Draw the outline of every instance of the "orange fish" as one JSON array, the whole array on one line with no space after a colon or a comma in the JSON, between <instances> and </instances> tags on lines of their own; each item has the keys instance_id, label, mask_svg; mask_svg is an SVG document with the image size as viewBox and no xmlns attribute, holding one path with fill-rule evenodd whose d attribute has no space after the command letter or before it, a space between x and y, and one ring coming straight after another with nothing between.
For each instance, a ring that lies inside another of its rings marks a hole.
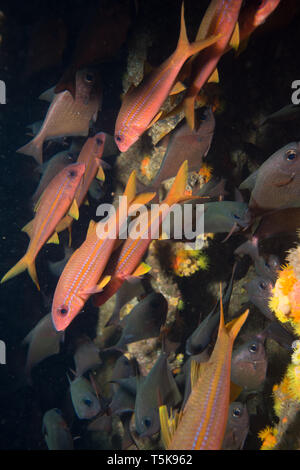
<instances>
[{"instance_id":1,"label":"orange fish","mask_svg":"<svg viewBox=\"0 0 300 470\"><path fill-rule=\"evenodd\" d=\"M95 297L95 305L99 306L105 303L121 286L126 279L140 276L149 271L150 267L141 261L153 238L158 237L160 227L163 221L170 211L173 205L181 201L192 198L191 196L187 196L185 191L187 183L188 169L188 164L186 160L181 166L166 199L161 204L158 210L147 214L147 221L137 237L130 234L135 233L136 226L140 223L138 218L133 224L132 229L129 233L128 237L120 249L114 252L103 275L109 275L112 277L110 282L100 294Z\"/></svg>"},{"instance_id":2,"label":"orange fish","mask_svg":"<svg viewBox=\"0 0 300 470\"><path fill-rule=\"evenodd\" d=\"M16 151L34 157L37 162L41 164L43 160L43 147L44 141L53 138L65 136L87 136L91 119L96 120L101 103L100 75L91 69L82 69L76 73L76 91L74 100L69 91L65 91L54 96L41 128L37 135L27 144Z\"/></svg>"},{"instance_id":3,"label":"orange fish","mask_svg":"<svg viewBox=\"0 0 300 470\"><path fill-rule=\"evenodd\" d=\"M193 362L192 373L192 391L184 408L174 421L169 419L166 407L160 407L161 430L164 443L168 450L217 450L221 449L226 428L230 398L230 379L232 348L235 339L248 316L248 310L241 315L225 325L222 302L221 301L220 321L217 340L211 356L208 362L197 364Z\"/></svg>"},{"instance_id":4,"label":"orange fish","mask_svg":"<svg viewBox=\"0 0 300 470\"><path fill-rule=\"evenodd\" d=\"M55 229L59 222L69 209L71 215L77 206L74 200L74 196L85 170L85 165L80 163L74 163L65 168L57 175L52 180L42 195L36 206L36 214L33 220L26 225L22 230L26 232L30 238L30 242L26 253L20 261L12 268L8 271L1 281L3 283L27 269L31 277L38 289L40 289L37 277L35 262L36 257L45 243L58 243L58 237Z\"/></svg>"},{"instance_id":5,"label":"orange fish","mask_svg":"<svg viewBox=\"0 0 300 470\"><path fill-rule=\"evenodd\" d=\"M204 38L210 35L219 35L219 40L202 52L193 60L191 77L188 89L183 101L183 106L189 126L194 130L195 124L194 113L195 101L198 94L202 87L208 80L213 73L221 57L226 50L229 43L234 32L242 2L242 0L212 0L206 12L201 24L197 35L197 39Z\"/></svg>"},{"instance_id":6,"label":"orange fish","mask_svg":"<svg viewBox=\"0 0 300 470\"><path fill-rule=\"evenodd\" d=\"M105 178L101 163L101 159L103 152L105 143L106 135L105 133L101 132L92 137L88 138L81 151L77 160L78 163L84 163L86 168L82 179L82 183L78 188L75 194L74 200L75 198L78 208L79 208L85 199L90 186L95 177L103 181ZM71 225L74 219L71 215L66 215L60 222L55 230L59 233L67 228L71 231Z\"/></svg>"},{"instance_id":7,"label":"orange fish","mask_svg":"<svg viewBox=\"0 0 300 470\"><path fill-rule=\"evenodd\" d=\"M217 36L212 36L200 41L195 42L190 44L187 37L184 19L184 7L182 4L181 17L181 25L180 34L177 47L173 54L155 70L145 77L137 87L129 90L123 99L122 105L117 118L115 129L115 140L118 147L121 152L126 151L160 116L159 109L167 97L180 70L185 61L192 55L216 42L220 38Z\"/></svg>"},{"instance_id":8,"label":"orange fish","mask_svg":"<svg viewBox=\"0 0 300 470\"><path fill-rule=\"evenodd\" d=\"M91 220L86 239L80 247L73 254L66 265L59 279L55 292L52 307L52 320L57 331L65 330L75 317L79 313L90 296L95 293L100 292L109 280L111 276L107 276L99 282L99 280L111 255L118 237L118 230L127 219L132 204L136 205L147 204L155 195L155 193L144 193L136 196L136 173L132 172L127 184L121 204L116 212L105 222L99 222L99 224ZM98 236L101 231L101 237Z\"/></svg>"}]
</instances>

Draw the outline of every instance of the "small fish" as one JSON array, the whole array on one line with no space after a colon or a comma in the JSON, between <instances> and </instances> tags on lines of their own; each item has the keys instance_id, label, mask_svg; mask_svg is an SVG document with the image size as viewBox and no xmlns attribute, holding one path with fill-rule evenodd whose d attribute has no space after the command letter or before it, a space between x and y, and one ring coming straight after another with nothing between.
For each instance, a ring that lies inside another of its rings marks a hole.
<instances>
[{"instance_id":1,"label":"small fish","mask_svg":"<svg viewBox=\"0 0 300 470\"><path fill-rule=\"evenodd\" d=\"M30 242L26 253L20 261L2 278L1 283L6 281L19 274L27 269L33 281L40 291L35 264L35 260L39 252L45 243L59 243L57 234L55 230L62 217L69 211L73 214L72 208L77 205L73 200L75 193L81 181L85 168L85 164L75 163L65 168L57 175L52 180L43 193L36 207L36 214L33 220L26 225L22 230L26 232L30 238Z\"/></svg>"},{"instance_id":2,"label":"small fish","mask_svg":"<svg viewBox=\"0 0 300 470\"><path fill-rule=\"evenodd\" d=\"M106 221L97 223L91 220L87 234L86 239L82 244L73 254L66 265L59 279L54 295L52 307L52 317L54 325L57 331L65 330L82 309L86 302L92 294L101 292L103 288L110 280L109 276L100 279L113 250L118 237L118 230L127 219L130 212L130 206L134 204L134 208L148 202L154 197L155 193L143 193L136 197L136 177L135 172L132 172L129 178L122 200L121 205L115 213ZM97 234L102 233L100 238Z\"/></svg>"},{"instance_id":3,"label":"small fish","mask_svg":"<svg viewBox=\"0 0 300 470\"><path fill-rule=\"evenodd\" d=\"M226 233L224 232L232 233L248 226L250 221L248 210L248 206L246 203L235 201L218 201L214 202L209 202L204 204L204 227L205 233Z\"/></svg>"},{"instance_id":4,"label":"small fish","mask_svg":"<svg viewBox=\"0 0 300 470\"><path fill-rule=\"evenodd\" d=\"M70 386L70 392L72 401L76 414L79 419L91 419L95 417L101 410L101 406L98 398L94 388L89 380L82 376L75 378L72 382L69 378Z\"/></svg>"},{"instance_id":5,"label":"small fish","mask_svg":"<svg viewBox=\"0 0 300 470\"><path fill-rule=\"evenodd\" d=\"M230 394L230 380L232 347L236 337L248 316L248 310L240 316L225 325L221 300L221 308L219 329L216 344L208 362L194 368L194 377L192 383L192 391L183 410L172 425L172 431L166 407L160 407L160 416L162 437L166 448L170 450L217 450L221 449L227 422Z\"/></svg>"},{"instance_id":6,"label":"small fish","mask_svg":"<svg viewBox=\"0 0 300 470\"><path fill-rule=\"evenodd\" d=\"M63 259L56 262L52 262L50 261L48 262L50 271L54 276L59 277L63 271L64 268L66 264L74 252L74 249L70 247L66 246L64 246L64 255Z\"/></svg>"},{"instance_id":7,"label":"small fish","mask_svg":"<svg viewBox=\"0 0 300 470\"><path fill-rule=\"evenodd\" d=\"M131 357L129 353L125 353L127 354L122 354L117 360L114 366L111 377L111 382L114 382L120 379L126 378L130 377L135 376L138 370L138 364L135 358ZM116 386L112 388L115 390Z\"/></svg>"},{"instance_id":8,"label":"small fish","mask_svg":"<svg viewBox=\"0 0 300 470\"><path fill-rule=\"evenodd\" d=\"M229 407L228 419L224 439L222 445L222 450L241 450L243 447L248 434L250 425L249 414L246 405L240 402L232 402Z\"/></svg>"},{"instance_id":9,"label":"small fish","mask_svg":"<svg viewBox=\"0 0 300 470\"><path fill-rule=\"evenodd\" d=\"M75 157L73 153L67 150L60 152L55 155L48 161L43 164L41 169L42 173L42 177L36 190L31 199L34 204L35 205L50 182L60 171L68 165L75 162Z\"/></svg>"},{"instance_id":10,"label":"small fish","mask_svg":"<svg viewBox=\"0 0 300 470\"><path fill-rule=\"evenodd\" d=\"M264 345L265 339L265 334L258 334L253 337L233 351L231 365L231 378L232 382L241 387L247 392L260 390L263 385L266 377L268 361Z\"/></svg>"},{"instance_id":11,"label":"small fish","mask_svg":"<svg viewBox=\"0 0 300 470\"><path fill-rule=\"evenodd\" d=\"M283 147L270 156L260 167L255 174L255 183L251 193L249 208L253 214L258 215L268 211L300 206L300 143L292 142ZM247 184L247 180L242 183L243 187ZM253 180L253 174L247 179Z\"/></svg>"},{"instance_id":12,"label":"small fish","mask_svg":"<svg viewBox=\"0 0 300 470\"><path fill-rule=\"evenodd\" d=\"M112 414L121 416L129 412L133 413L134 411L136 398L137 386L137 377L132 376L127 378L115 379L113 382L115 386L115 391L111 402L109 407Z\"/></svg>"},{"instance_id":13,"label":"small fish","mask_svg":"<svg viewBox=\"0 0 300 470\"><path fill-rule=\"evenodd\" d=\"M189 85L182 104L188 124L193 130L195 126L195 121L194 112L196 97L203 86L208 80L215 70L218 63L228 46L235 30L240 9L242 4L242 0L212 0L204 16L197 34L196 40L204 39L210 35L219 35L218 40L208 48L197 55L192 62L192 68Z\"/></svg>"},{"instance_id":14,"label":"small fish","mask_svg":"<svg viewBox=\"0 0 300 470\"><path fill-rule=\"evenodd\" d=\"M269 300L271 296L273 287L274 287L274 283L269 278L265 278L261 276L257 276L249 282L242 287L247 291L249 299L269 320L275 320L275 315L269 307Z\"/></svg>"},{"instance_id":15,"label":"small fish","mask_svg":"<svg viewBox=\"0 0 300 470\"><path fill-rule=\"evenodd\" d=\"M25 344L29 344L27 355L25 370L28 377L30 377L31 369L44 359L55 354L58 354L60 349L60 343L63 338L63 333L58 332L54 329L51 318L51 314L49 313L43 317L24 339L22 343Z\"/></svg>"},{"instance_id":16,"label":"small fish","mask_svg":"<svg viewBox=\"0 0 300 470\"><path fill-rule=\"evenodd\" d=\"M215 119L211 108L209 107L201 111L199 118L199 124L196 130L191 130L187 123L184 122L178 126L171 132L167 149L164 156L159 170L157 174L151 182L150 186L153 190L157 191L162 182L176 175L179 168L183 161L188 160L189 171L198 171L202 165L202 160L207 154L210 148L214 133L215 123Z\"/></svg>"},{"instance_id":17,"label":"small fish","mask_svg":"<svg viewBox=\"0 0 300 470\"><path fill-rule=\"evenodd\" d=\"M234 252L234 254L239 255L246 255L250 256L254 264L257 275L265 278L269 278L275 283L278 276L278 272L281 266L279 258L275 255L268 255L267 258L259 254L258 242L258 238L256 236L252 236L252 238L238 247Z\"/></svg>"},{"instance_id":18,"label":"small fish","mask_svg":"<svg viewBox=\"0 0 300 470\"><path fill-rule=\"evenodd\" d=\"M162 352L148 374L143 381L138 380L137 385L137 392L135 404L135 423L136 431L140 437L150 436L158 432L160 427L158 407L162 405L176 406L181 400L181 395L178 388L169 366L166 353Z\"/></svg>"},{"instance_id":19,"label":"small fish","mask_svg":"<svg viewBox=\"0 0 300 470\"><path fill-rule=\"evenodd\" d=\"M43 160L43 145L45 141L54 137L67 136L87 136L91 119L96 120L98 111L100 107L100 83L98 74L94 71L89 69L84 69L76 72L76 93L74 99L68 90L56 95L53 99L48 110L42 126L38 134L27 144L16 151L34 157L37 162L41 164Z\"/></svg>"},{"instance_id":20,"label":"small fish","mask_svg":"<svg viewBox=\"0 0 300 470\"><path fill-rule=\"evenodd\" d=\"M69 429L62 415L61 410L54 408L49 410L44 414L43 419L42 430L47 446L49 450L73 450L74 448L73 439Z\"/></svg>"},{"instance_id":21,"label":"small fish","mask_svg":"<svg viewBox=\"0 0 300 470\"><path fill-rule=\"evenodd\" d=\"M137 278L135 282L130 282L125 280L121 287L117 290L115 298L115 303L113 312L109 320L106 325L107 326L120 323L120 312L121 308L134 298L145 294L145 290L142 283L141 279Z\"/></svg>"},{"instance_id":22,"label":"small fish","mask_svg":"<svg viewBox=\"0 0 300 470\"><path fill-rule=\"evenodd\" d=\"M177 47L173 54L156 69L146 76L138 86L129 90L123 99L121 108L118 115L115 128L115 140L118 147L121 152L125 152L160 116L159 109L167 97L182 66L187 59L194 54L216 42L220 38L217 36L211 36L201 41L190 44L187 37L184 19L184 7L182 3L180 34Z\"/></svg>"},{"instance_id":23,"label":"small fish","mask_svg":"<svg viewBox=\"0 0 300 470\"><path fill-rule=\"evenodd\" d=\"M165 323L168 309L168 303L164 296L160 293L153 292L151 293L141 300L138 303L132 310L120 323L123 328L121 336L117 344L112 347L123 349L127 344L149 338L158 337L160 333L161 326Z\"/></svg>"},{"instance_id":24,"label":"small fish","mask_svg":"<svg viewBox=\"0 0 300 470\"><path fill-rule=\"evenodd\" d=\"M97 368L102 362L99 356L99 349L92 340L88 337L84 337L79 340L73 357L75 365L75 374L77 378L85 374L89 370Z\"/></svg>"}]
</instances>

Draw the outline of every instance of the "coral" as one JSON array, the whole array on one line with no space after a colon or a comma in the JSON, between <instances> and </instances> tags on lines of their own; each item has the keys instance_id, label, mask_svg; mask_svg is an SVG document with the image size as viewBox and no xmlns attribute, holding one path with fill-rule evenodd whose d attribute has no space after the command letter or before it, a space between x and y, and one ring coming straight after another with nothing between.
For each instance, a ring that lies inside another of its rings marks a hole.
<instances>
[{"instance_id":1,"label":"coral","mask_svg":"<svg viewBox=\"0 0 300 470\"><path fill-rule=\"evenodd\" d=\"M199 270L207 270L209 265L208 258L201 250L188 250L181 246L181 243L179 247L175 247L172 262L172 268L175 274L181 277L190 276Z\"/></svg>"}]
</instances>

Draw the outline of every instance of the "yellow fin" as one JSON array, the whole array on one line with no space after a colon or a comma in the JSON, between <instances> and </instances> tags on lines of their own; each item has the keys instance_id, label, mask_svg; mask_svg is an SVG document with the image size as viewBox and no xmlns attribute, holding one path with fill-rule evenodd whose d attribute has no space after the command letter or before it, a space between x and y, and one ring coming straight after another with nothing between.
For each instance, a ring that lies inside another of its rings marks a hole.
<instances>
[{"instance_id":1,"label":"yellow fin","mask_svg":"<svg viewBox=\"0 0 300 470\"><path fill-rule=\"evenodd\" d=\"M230 384L230 403L235 402L238 397L242 391L243 389L242 387L238 385L231 381Z\"/></svg>"},{"instance_id":2,"label":"yellow fin","mask_svg":"<svg viewBox=\"0 0 300 470\"><path fill-rule=\"evenodd\" d=\"M186 87L181 81L177 81L174 85L169 93L170 96L173 95L179 94L180 93L186 89Z\"/></svg>"},{"instance_id":3,"label":"yellow fin","mask_svg":"<svg viewBox=\"0 0 300 470\"><path fill-rule=\"evenodd\" d=\"M90 220L89 225L87 232L87 236L89 236L93 231L94 233L95 228L97 224L98 223L93 220Z\"/></svg>"},{"instance_id":4,"label":"yellow fin","mask_svg":"<svg viewBox=\"0 0 300 470\"><path fill-rule=\"evenodd\" d=\"M236 318L235 318L225 325L225 327L232 340L234 340L238 334L243 325L247 318L249 313L249 309L247 309L243 314Z\"/></svg>"},{"instance_id":5,"label":"yellow fin","mask_svg":"<svg viewBox=\"0 0 300 470\"><path fill-rule=\"evenodd\" d=\"M38 281L35 264L35 261L29 261L28 255L26 253L23 258L5 274L1 280L1 284L21 273L27 269L31 278L40 291L40 287Z\"/></svg>"},{"instance_id":6,"label":"yellow fin","mask_svg":"<svg viewBox=\"0 0 300 470\"><path fill-rule=\"evenodd\" d=\"M79 209L76 200L74 199L69 209L68 214L76 220L80 219L79 218Z\"/></svg>"},{"instance_id":7,"label":"yellow fin","mask_svg":"<svg viewBox=\"0 0 300 470\"><path fill-rule=\"evenodd\" d=\"M185 192L187 183L188 171L188 162L189 161L185 160L179 169L174 181L164 202L165 202L170 205L171 205L180 201L184 199L185 197Z\"/></svg>"},{"instance_id":8,"label":"yellow fin","mask_svg":"<svg viewBox=\"0 0 300 470\"><path fill-rule=\"evenodd\" d=\"M199 379L204 373L204 372L207 368L208 364L207 362L201 363L199 363L194 360L192 360L191 363L190 375L191 383L191 388L192 390L197 383Z\"/></svg>"},{"instance_id":9,"label":"yellow fin","mask_svg":"<svg viewBox=\"0 0 300 470\"><path fill-rule=\"evenodd\" d=\"M143 275L150 271L151 270L151 266L150 266L145 263L143 261L133 273L132 276L138 277Z\"/></svg>"},{"instance_id":10,"label":"yellow fin","mask_svg":"<svg viewBox=\"0 0 300 470\"><path fill-rule=\"evenodd\" d=\"M158 121L163 113L162 109L161 111L158 112L151 121L146 129L147 129L151 128L153 124Z\"/></svg>"},{"instance_id":11,"label":"yellow fin","mask_svg":"<svg viewBox=\"0 0 300 470\"><path fill-rule=\"evenodd\" d=\"M84 201L84 205L89 206L90 204L88 198L86 197Z\"/></svg>"},{"instance_id":12,"label":"yellow fin","mask_svg":"<svg viewBox=\"0 0 300 470\"><path fill-rule=\"evenodd\" d=\"M100 164L96 177L97 179L104 182L105 180L105 174L101 165Z\"/></svg>"},{"instance_id":13,"label":"yellow fin","mask_svg":"<svg viewBox=\"0 0 300 470\"><path fill-rule=\"evenodd\" d=\"M132 202L136 195L136 172L137 171L133 170L129 177L126 187L124 191L124 196L127 196L128 200L127 204L128 203L129 204Z\"/></svg>"},{"instance_id":14,"label":"yellow fin","mask_svg":"<svg viewBox=\"0 0 300 470\"><path fill-rule=\"evenodd\" d=\"M134 200L132 202L128 210L128 214L129 216L133 213L132 212L131 206L136 206L134 207L134 211L136 210L138 205L145 205L150 201L157 195L155 194L157 193L153 192L142 193L138 194Z\"/></svg>"},{"instance_id":15,"label":"yellow fin","mask_svg":"<svg viewBox=\"0 0 300 470\"><path fill-rule=\"evenodd\" d=\"M26 233L29 237L30 238L31 238L33 230L33 220L32 220L26 224L21 230L21 231Z\"/></svg>"},{"instance_id":16,"label":"yellow fin","mask_svg":"<svg viewBox=\"0 0 300 470\"><path fill-rule=\"evenodd\" d=\"M48 239L47 244L51 243L58 244L59 244L59 238L57 232L54 232L52 236Z\"/></svg>"},{"instance_id":17,"label":"yellow fin","mask_svg":"<svg viewBox=\"0 0 300 470\"><path fill-rule=\"evenodd\" d=\"M111 276L110 275L106 275L100 282L98 285L99 288L102 289L106 286L111 279Z\"/></svg>"},{"instance_id":18,"label":"yellow fin","mask_svg":"<svg viewBox=\"0 0 300 470\"><path fill-rule=\"evenodd\" d=\"M182 417L182 411L178 412L176 411L173 413L172 407L170 410L170 416L169 416L166 404L159 407L159 415L161 427L161 436L165 449L168 449L180 421Z\"/></svg>"},{"instance_id":19,"label":"yellow fin","mask_svg":"<svg viewBox=\"0 0 300 470\"><path fill-rule=\"evenodd\" d=\"M218 70L219 69L215 68L214 72L211 74L207 82L208 83L219 83L219 77Z\"/></svg>"},{"instance_id":20,"label":"yellow fin","mask_svg":"<svg viewBox=\"0 0 300 470\"><path fill-rule=\"evenodd\" d=\"M237 21L232 35L230 40L229 45L231 47L236 51L239 49L240 44L240 40L239 25Z\"/></svg>"},{"instance_id":21,"label":"yellow fin","mask_svg":"<svg viewBox=\"0 0 300 470\"><path fill-rule=\"evenodd\" d=\"M35 205L34 204L34 208L33 211L36 212L37 212L38 209L42 198L43 192L42 194L39 198Z\"/></svg>"}]
</instances>

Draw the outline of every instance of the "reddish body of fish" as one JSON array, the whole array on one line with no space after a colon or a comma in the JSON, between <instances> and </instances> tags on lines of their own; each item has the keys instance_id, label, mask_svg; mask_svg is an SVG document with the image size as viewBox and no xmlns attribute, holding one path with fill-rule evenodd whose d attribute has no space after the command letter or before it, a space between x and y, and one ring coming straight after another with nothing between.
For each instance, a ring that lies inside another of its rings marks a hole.
<instances>
[{"instance_id":1,"label":"reddish body of fish","mask_svg":"<svg viewBox=\"0 0 300 470\"><path fill-rule=\"evenodd\" d=\"M257 27L264 23L269 16L270 16L280 3L280 0L265 0L257 2L254 1L248 2L242 10L239 18L240 38L241 42L248 38Z\"/></svg>"},{"instance_id":2,"label":"reddish body of fish","mask_svg":"<svg viewBox=\"0 0 300 470\"><path fill-rule=\"evenodd\" d=\"M220 322L217 340L211 356L208 362L199 364L200 370L198 378L195 382L188 400L183 410L182 415L174 434L164 441L168 443L167 446L168 450L217 450L221 449L227 422L230 397L230 380L232 347L236 337L247 318L248 311L225 325L223 311L221 306ZM162 431L166 436L166 421L162 420L162 412L161 414Z\"/></svg>"},{"instance_id":3,"label":"reddish body of fish","mask_svg":"<svg viewBox=\"0 0 300 470\"><path fill-rule=\"evenodd\" d=\"M102 132L91 137L87 140L82 149L77 160L78 163L84 163L86 169L83 177L82 184L78 188L74 197L79 208L85 199L90 186L92 182L99 172L99 178L102 177L101 159L105 143L106 134ZM59 224L56 231L59 232L70 227L74 219L70 216L66 215Z\"/></svg>"},{"instance_id":4,"label":"reddish body of fish","mask_svg":"<svg viewBox=\"0 0 300 470\"><path fill-rule=\"evenodd\" d=\"M90 122L92 119L96 120L97 114L101 104L101 98L100 79L97 73L88 69L84 69L77 72L76 77L76 87L75 100L69 91L65 91L54 96L39 133L27 144L17 150L17 152L32 156L38 163L42 163L43 159L43 147L44 141L53 138L64 136L88 136Z\"/></svg>"},{"instance_id":5,"label":"reddish body of fish","mask_svg":"<svg viewBox=\"0 0 300 470\"><path fill-rule=\"evenodd\" d=\"M221 57L226 50L232 36L237 21L241 6L243 0L214 0L207 11L208 16L210 20L209 25L205 26L206 32L206 36L211 35L218 35L222 36L213 44L195 58L192 65L191 81L183 102L183 106L188 123L193 130L195 125L194 118L194 113L195 101L198 94L202 87L207 81L214 71ZM214 15L210 14L214 9ZM207 20L205 16L203 21Z\"/></svg>"},{"instance_id":6,"label":"reddish body of fish","mask_svg":"<svg viewBox=\"0 0 300 470\"><path fill-rule=\"evenodd\" d=\"M153 198L154 193L145 193L135 197L136 191L136 177L134 171L130 177L124 193L127 198L122 199L122 206L104 223L100 222L98 228L96 222L91 221L86 239L80 247L73 254L66 265L59 279L55 292L52 307L52 320L57 331L65 330L71 322L81 310L88 299L90 295L102 291L103 283L98 284L100 278L103 272L117 240L118 234L118 229L126 220L128 216L128 210L133 201L137 204L146 203ZM108 228L105 233L104 226Z\"/></svg>"},{"instance_id":7,"label":"reddish body of fish","mask_svg":"<svg viewBox=\"0 0 300 470\"><path fill-rule=\"evenodd\" d=\"M177 47L172 55L156 69L146 76L136 88L129 90L123 100L122 105L117 118L115 129L115 140L118 147L121 152L125 152L146 130L155 120L161 106L167 97L180 70L185 61L192 55L216 42L219 37L213 36L201 41L190 44L187 38L184 19L184 10L182 5L180 38Z\"/></svg>"},{"instance_id":8,"label":"reddish body of fish","mask_svg":"<svg viewBox=\"0 0 300 470\"><path fill-rule=\"evenodd\" d=\"M126 279L130 279L133 276L139 276L147 272L147 266L143 265L139 265L149 245L154 238L158 238L160 226L162 222L169 213L172 207L172 205L187 198L185 191L187 181L188 165L186 160L181 166L171 189L166 199L161 204L156 206L160 210L147 212L145 219L142 219L142 228L137 236L133 236L139 223L139 218L133 224L132 229L124 243L119 250L114 253L105 271L105 275L112 275L111 281L100 294L95 297L95 305L99 306L105 303L121 286Z\"/></svg>"},{"instance_id":9,"label":"reddish body of fish","mask_svg":"<svg viewBox=\"0 0 300 470\"><path fill-rule=\"evenodd\" d=\"M35 263L36 257L43 246L55 233L56 227L71 206L75 193L83 175L85 168L85 164L75 163L63 169L50 183L44 192L38 204L37 211L33 221L26 225L23 230L27 232L30 238L30 242L26 253L22 259L2 278L1 283L6 281L27 269L33 281L39 289L39 285L36 272Z\"/></svg>"}]
</instances>

